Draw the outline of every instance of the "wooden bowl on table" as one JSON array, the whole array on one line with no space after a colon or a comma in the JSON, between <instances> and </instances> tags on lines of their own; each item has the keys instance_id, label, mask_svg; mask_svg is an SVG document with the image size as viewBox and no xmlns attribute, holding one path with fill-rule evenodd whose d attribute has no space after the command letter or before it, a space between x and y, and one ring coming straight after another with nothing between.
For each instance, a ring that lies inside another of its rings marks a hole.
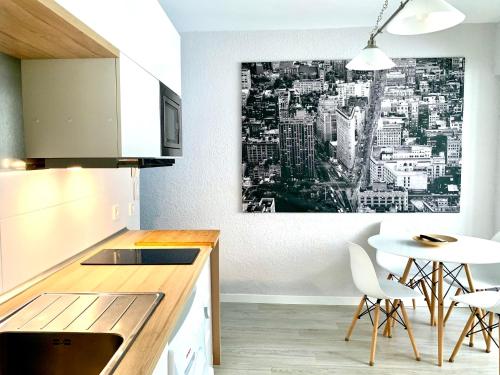
<instances>
[{"instance_id":1,"label":"wooden bowl on table","mask_svg":"<svg viewBox=\"0 0 500 375\"><path fill-rule=\"evenodd\" d=\"M438 247L443 246L450 243L456 242L458 240L454 237L448 236L447 235L435 234L420 234L422 235L417 235L412 238L412 239L425 246L434 247Z\"/></svg>"}]
</instances>

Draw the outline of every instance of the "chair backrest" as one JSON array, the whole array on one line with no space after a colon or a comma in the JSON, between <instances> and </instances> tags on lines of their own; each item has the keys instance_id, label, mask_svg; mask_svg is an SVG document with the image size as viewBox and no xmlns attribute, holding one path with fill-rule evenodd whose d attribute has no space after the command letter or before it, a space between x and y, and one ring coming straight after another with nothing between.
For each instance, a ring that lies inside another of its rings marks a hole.
<instances>
[{"instance_id":1,"label":"chair backrest","mask_svg":"<svg viewBox=\"0 0 500 375\"><path fill-rule=\"evenodd\" d=\"M399 269L403 270L406 265L408 258L396 255L381 251L376 251L376 261L379 266L391 272L391 271L395 269ZM414 230L414 228L411 228L396 222L396 221L385 220L380 223L380 228L379 233L388 235L393 234L401 234L402 232L407 233L405 232L411 233L412 229Z\"/></svg>"},{"instance_id":2,"label":"chair backrest","mask_svg":"<svg viewBox=\"0 0 500 375\"><path fill-rule=\"evenodd\" d=\"M500 242L500 231L496 233L491 239L493 241Z\"/></svg>"},{"instance_id":3,"label":"chair backrest","mask_svg":"<svg viewBox=\"0 0 500 375\"><path fill-rule=\"evenodd\" d=\"M484 282L490 283L495 286L498 286L500 283L500 264L496 263L492 264L472 265L470 266L473 279L475 277L480 280ZM500 242L500 232L498 232L490 239L493 241Z\"/></svg>"},{"instance_id":4,"label":"chair backrest","mask_svg":"<svg viewBox=\"0 0 500 375\"><path fill-rule=\"evenodd\" d=\"M384 298L384 293L380 286L375 269L370 258L364 249L360 246L354 243L349 242L348 246L350 255L351 270L354 283L358 290L365 295L376 298Z\"/></svg>"}]
</instances>

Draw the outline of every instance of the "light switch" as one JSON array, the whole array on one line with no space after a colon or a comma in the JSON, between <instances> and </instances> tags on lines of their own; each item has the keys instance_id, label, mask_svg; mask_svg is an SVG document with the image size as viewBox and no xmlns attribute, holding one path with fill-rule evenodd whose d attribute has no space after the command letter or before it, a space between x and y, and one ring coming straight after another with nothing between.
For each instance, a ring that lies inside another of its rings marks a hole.
<instances>
[{"instance_id":1,"label":"light switch","mask_svg":"<svg viewBox=\"0 0 500 375\"><path fill-rule=\"evenodd\" d=\"M120 209L118 204L116 204L112 206L112 220L114 221L118 221L120 218Z\"/></svg>"}]
</instances>

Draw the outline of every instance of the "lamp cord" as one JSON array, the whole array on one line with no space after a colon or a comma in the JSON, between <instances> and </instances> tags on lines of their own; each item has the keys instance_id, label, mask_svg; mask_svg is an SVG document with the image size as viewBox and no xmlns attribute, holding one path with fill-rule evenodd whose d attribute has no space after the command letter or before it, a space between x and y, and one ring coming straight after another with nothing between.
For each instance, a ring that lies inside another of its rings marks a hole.
<instances>
[{"instance_id":1,"label":"lamp cord","mask_svg":"<svg viewBox=\"0 0 500 375\"><path fill-rule=\"evenodd\" d=\"M384 12L387 8L388 4L388 0L385 0L385 1L382 8L377 20L376 24L370 35L369 44L375 45L374 44L375 37L379 34L382 33L385 28L405 7L411 0L402 0L399 6L393 14L386 20L382 26L378 26L380 22Z\"/></svg>"},{"instance_id":2,"label":"lamp cord","mask_svg":"<svg viewBox=\"0 0 500 375\"><path fill-rule=\"evenodd\" d=\"M385 0L379 14L375 25L373 29L370 34L373 35L376 33L379 28L379 25L382 20L383 15L386 10L388 6L388 0Z\"/></svg>"}]
</instances>

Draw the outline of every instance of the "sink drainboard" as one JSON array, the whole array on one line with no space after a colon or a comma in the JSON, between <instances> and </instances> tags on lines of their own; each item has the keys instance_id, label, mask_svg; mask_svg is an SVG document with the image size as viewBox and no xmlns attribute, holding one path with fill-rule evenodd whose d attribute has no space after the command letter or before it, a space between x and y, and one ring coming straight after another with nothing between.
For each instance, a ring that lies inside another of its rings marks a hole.
<instances>
[{"instance_id":1,"label":"sink drainboard","mask_svg":"<svg viewBox=\"0 0 500 375\"><path fill-rule=\"evenodd\" d=\"M49 374L102 375L111 373L163 297L163 293L45 293L36 297L26 304L0 319L0 375L5 375L25 373L41 375Z\"/></svg>"}]
</instances>

